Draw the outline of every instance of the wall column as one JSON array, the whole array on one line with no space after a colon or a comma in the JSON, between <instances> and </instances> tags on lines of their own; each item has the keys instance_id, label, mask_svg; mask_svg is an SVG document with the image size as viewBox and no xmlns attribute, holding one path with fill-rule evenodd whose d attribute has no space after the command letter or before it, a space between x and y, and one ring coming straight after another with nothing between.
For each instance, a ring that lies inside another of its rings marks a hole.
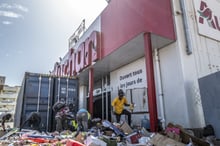
<instances>
[{"instance_id":1,"label":"wall column","mask_svg":"<svg viewBox=\"0 0 220 146\"><path fill-rule=\"evenodd\" d=\"M94 69L91 67L89 70L89 111L91 115L92 117L93 115L93 97L94 83Z\"/></svg>"},{"instance_id":2,"label":"wall column","mask_svg":"<svg viewBox=\"0 0 220 146\"><path fill-rule=\"evenodd\" d=\"M155 83L154 74L153 61L152 50L151 37L150 33L146 33L144 34L145 56L146 68L147 78L148 96L148 104L149 110L150 124L150 128L151 132L156 132L158 129L158 122L157 109L156 96Z\"/></svg>"}]
</instances>

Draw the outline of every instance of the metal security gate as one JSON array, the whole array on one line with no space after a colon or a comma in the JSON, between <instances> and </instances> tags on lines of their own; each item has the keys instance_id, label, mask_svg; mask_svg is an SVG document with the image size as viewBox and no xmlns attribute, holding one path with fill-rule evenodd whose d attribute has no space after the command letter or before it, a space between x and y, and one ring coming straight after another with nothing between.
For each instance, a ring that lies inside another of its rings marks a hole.
<instances>
[{"instance_id":1,"label":"metal security gate","mask_svg":"<svg viewBox=\"0 0 220 146\"><path fill-rule=\"evenodd\" d=\"M132 124L135 125L141 125L141 121L146 117L149 119L148 101L147 92L147 88L137 88L133 89L127 89L125 95L127 97L128 103L134 103L135 105L134 110L132 112Z\"/></svg>"}]
</instances>

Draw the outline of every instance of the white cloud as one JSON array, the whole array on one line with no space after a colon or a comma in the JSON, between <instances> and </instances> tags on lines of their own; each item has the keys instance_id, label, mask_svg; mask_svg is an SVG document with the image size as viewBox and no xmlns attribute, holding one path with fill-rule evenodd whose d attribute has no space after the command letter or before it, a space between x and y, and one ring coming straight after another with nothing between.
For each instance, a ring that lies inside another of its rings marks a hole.
<instances>
[{"instance_id":1,"label":"white cloud","mask_svg":"<svg viewBox=\"0 0 220 146\"><path fill-rule=\"evenodd\" d=\"M12 5L5 3L4 3L0 5L0 8L13 9L17 9L24 12L28 12L28 9L25 7L21 5L17 4L12 4Z\"/></svg>"},{"instance_id":2,"label":"white cloud","mask_svg":"<svg viewBox=\"0 0 220 146\"><path fill-rule=\"evenodd\" d=\"M15 18L23 18L25 17L21 14L20 13L23 12L28 12L28 9L25 7L19 4L15 4L15 3L13 4L4 3L0 4L0 17ZM13 23L11 20L5 20L1 22L1 23L5 25L9 25ZM18 9L19 10L19 14L18 11Z\"/></svg>"},{"instance_id":3,"label":"white cloud","mask_svg":"<svg viewBox=\"0 0 220 146\"><path fill-rule=\"evenodd\" d=\"M19 18L24 17L22 15L11 11L0 11L0 16L8 17L13 18Z\"/></svg>"},{"instance_id":4,"label":"white cloud","mask_svg":"<svg viewBox=\"0 0 220 146\"><path fill-rule=\"evenodd\" d=\"M28 8L27 8L23 6L18 4L14 4L14 6L15 8L20 10L24 12L28 12Z\"/></svg>"},{"instance_id":5,"label":"white cloud","mask_svg":"<svg viewBox=\"0 0 220 146\"><path fill-rule=\"evenodd\" d=\"M10 21L2 21L2 24L9 25L13 23Z\"/></svg>"},{"instance_id":6,"label":"white cloud","mask_svg":"<svg viewBox=\"0 0 220 146\"><path fill-rule=\"evenodd\" d=\"M0 6L0 8L4 8L11 9L12 7L12 6L6 3L2 3Z\"/></svg>"}]
</instances>

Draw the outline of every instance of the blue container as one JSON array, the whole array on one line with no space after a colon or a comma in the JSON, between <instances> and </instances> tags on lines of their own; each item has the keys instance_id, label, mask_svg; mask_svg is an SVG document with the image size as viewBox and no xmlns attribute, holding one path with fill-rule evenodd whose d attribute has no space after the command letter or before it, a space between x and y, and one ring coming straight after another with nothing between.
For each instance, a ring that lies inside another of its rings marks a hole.
<instances>
[{"instance_id":1,"label":"blue container","mask_svg":"<svg viewBox=\"0 0 220 146\"><path fill-rule=\"evenodd\" d=\"M143 117L145 118L141 120L141 127L143 127L148 130L149 128L150 130L150 123L149 118L148 120L146 116Z\"/></svg>"}]
</instances>

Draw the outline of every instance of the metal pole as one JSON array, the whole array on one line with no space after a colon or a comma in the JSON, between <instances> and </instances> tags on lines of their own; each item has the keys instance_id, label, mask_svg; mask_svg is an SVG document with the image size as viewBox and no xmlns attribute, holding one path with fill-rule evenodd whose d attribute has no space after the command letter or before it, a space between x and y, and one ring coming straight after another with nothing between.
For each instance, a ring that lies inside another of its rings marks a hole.
<instances>
[{"instance_id":1,"label":"metal pole","mask_svg":"<svg viewBox=\"0 0 220 146\"><path fill-rule=\"evenodd\" d=\"M48 102L47 115L47 126L46 131L48 131L49 121L49 117L50 103L50 93L51 81L51 77L49 77L49 81L48 90Z\"/></svg>"},{"instance_id":2,"label":"metal pole","mask_svg":"<svg viewBox=\"0 0 220 146\"><path fill-rule=\"evenodd\" d=\"M160 75L161 70L160 72L159 56L159 53L157 47L154 51L155 59L156 75L158 87L157 90L158 88L158 94L159 104L161 112L161 118L162 118L161 120L163 128L165 128L165 121L166 123L165 119L165 115L164 102L164 98L162 88L161 73Z\"/></svg>"},{"instance_id":3,"label":"metal pole","mask_svg":"<svg viewBox=\"0 0 220 146\"><path fill-rule=\"evenodd\" d=\"M68 87L69 83L69 79L67 77L66 82L67 82L66 93L66 104L68 104L69 96L68 98L69 94L68 96L68 91L69 85Z\"/></svg>"},{"instance_id":4,"label":"metal pole","mask_svg":"<svg viewBox=\"0 0 220 146\"><path fill-rule=\"evenodd\" d=\"M106 88L105 86L106 90L105 88L106 92L105 93L106 105L106 111L105 109L106 113L106 118L108 121L108 99L107 86L108 79L107 78L107 74L106 77L104 78L106 78L105 82Z\"/></svg>"},{"instance_id":5,"label":"metal pole","mask_svg":"<svg viewBox=\"0 0 220 146\"><path fill-rule=\"evenodd\" d=\"M60 100L60 78L58 78L58 96L57 94L58 98L58 103Z\"/></svg>"},{"instance_id":6,"label":"metal pole","mask_svg":"<svg viewBox=\"0 0 220 146\"><path fill-rule=\"evenodd\" d=\"M41 82L42 78L40 74L39 79L39 84L38 93L38 97L37 108L37 112L39 112L39 110L40 98L41 86Z\"/></svg>"},{"instance_id":7,"label":"metal pole","mask_svg":"<svg viewBox=\"0 0 220 146\"><path fill-rule=\"evenodd\" d=\"M193 54L192 53L192 44L190 33L191 33L189 28L189 24L186 10L184 9L186 9L186 5L185 0L180 0L180 5L181 9L183 16L182 14L183 18L183 23L185 35L186 41L186 51L187 55Z\"/></svg>"},{"instance_id":8,"label":"metal pole","mask_svg":"<svg viewBox=\"0 0 220 146\"><path fill-rule=\"evenodd\" d=\"M104 91L103 93L104 80L102 76L102 99L101 97L102 101L102 119L104 119Z\"/></svg>"}]
</instances>

